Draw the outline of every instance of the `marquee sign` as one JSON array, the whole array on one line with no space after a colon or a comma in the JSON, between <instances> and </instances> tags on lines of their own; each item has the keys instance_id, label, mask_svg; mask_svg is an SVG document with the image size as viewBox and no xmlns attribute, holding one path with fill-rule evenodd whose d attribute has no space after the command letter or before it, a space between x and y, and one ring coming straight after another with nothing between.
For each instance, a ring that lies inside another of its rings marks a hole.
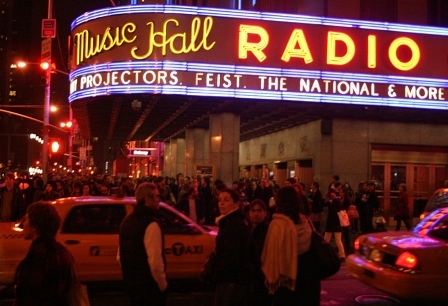
<instances>
[{"instance_id":1,"label":"marquee sign","mask_svg":"<svg viewBox=\"0 0 448 306\"><path fill-rule=\"evenodd\" d=\"M174 94L198 96L212 96L317 102L377 105L439 109L448 109L446 90L448 86L448 29L441 28L284 14L210 8L162 5L140 5L136 6L121 6L89 12L77 18L72 24L73 52L70 79L70 103L82 98L117 94L146 93L151 94Z\"/></svg>"}]
</instances>

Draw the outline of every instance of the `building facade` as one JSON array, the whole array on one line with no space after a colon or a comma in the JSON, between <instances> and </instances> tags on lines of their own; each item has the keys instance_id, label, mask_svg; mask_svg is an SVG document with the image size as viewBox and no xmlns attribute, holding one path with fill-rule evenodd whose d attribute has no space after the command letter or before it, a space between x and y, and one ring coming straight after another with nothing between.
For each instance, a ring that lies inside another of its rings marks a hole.
<instances>
[{"instance_id":1,"label":"building facade","mask_svg":"<svg viewBox=\"0 0 448 306\"><path fill-rule=\"evenodd\" d=\"M406 108L401 109L392 115L383 116L383 109L365 106L364 111L367 115L361 118L340 115L329 117L324 114L319 118L257 137L240 141L236 150L231 144L226 147L232 147L230 154L238 152L238 176L251 178L275 175L280 185L290 176L297 176L308 188L313 181L319 181L324 187L328 184L332 175L337 173L343 182L349 182L354 189L362 181L375 181L384 208L388 216L393 215L399 183L406 183L414 200L413 211L414 216L418 216L425 201L435 189L442 187L448 176L448 125L441 120L433 120L433 113L422 113L419 122L411 120L407 123L406 118L413 111ZM132 1L119 4L169 4L203 6L299 14L303 15L353 19L395 23L446 27L448 10L447 2L427 0L414 1L411 7L407 1L365 1L351 0L329 1L217 1ZM195 165L212 164L214 140L209 128L192 128L186 130L186 137L167 139L161 153L164 157L164 175L175 176L178 172L188 175L195 175ZM246 132L243 125L237 134ZM226 157L225 161L233 161L232 157ZM233 172L233 179L238 179Z\"/></svg>"}]
</instances>

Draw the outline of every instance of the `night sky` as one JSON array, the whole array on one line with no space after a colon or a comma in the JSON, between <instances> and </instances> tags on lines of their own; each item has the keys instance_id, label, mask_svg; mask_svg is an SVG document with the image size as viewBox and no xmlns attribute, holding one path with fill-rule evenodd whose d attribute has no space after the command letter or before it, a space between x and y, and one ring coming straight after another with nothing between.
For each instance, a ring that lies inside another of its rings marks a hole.
<instances>
[{"instance_id":1,"label":"night sky","mask_svg":"<svg viewBox=\"0 0 448 306\"><path fill-rule=\"evenodd\" d=\"M53 19L56 19L57 25L57 33L56 38L52 39L52 62L56 64L56 68L69 73L68 39L70 32L70 27L73 20L85 12L112 6L110 0L53 0ZM42 40L41 35L42 19L48 18L48 0L31 0L31 7L20 7L26 1L16 0L19 11L25 9L31 9L30 19L31 31L23 33L23 39L29 43L29 47L23 49L18 56L20 60L24 60L30 62L40 62ZM51 104L64 105L68 105L69 86L68 77L62 74L53 74L51 82ZM49 120L57 120L52 118Z\"/></svg>"}]
</instances>

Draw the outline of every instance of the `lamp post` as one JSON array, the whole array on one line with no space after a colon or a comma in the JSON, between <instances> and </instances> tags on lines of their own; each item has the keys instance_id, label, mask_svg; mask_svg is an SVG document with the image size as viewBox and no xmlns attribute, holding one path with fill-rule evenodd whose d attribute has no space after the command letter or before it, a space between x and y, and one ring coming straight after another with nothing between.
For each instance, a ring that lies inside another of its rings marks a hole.
<instances>
[{"instance_id":1,"label":"lamp post","mask_svg":"<svg viewBox=\"0 0 448 306\"><path fill-rule=\"evenodd\" d=\"M48 149L49 141L48 143L49 133L48 127L49 125L50 103L51 87L51 73L50 69L46 69L45 78L45 84L44 107L43 130L43 137L42 160L42 168L43 172L42 176L44 180L47 178L48 166ZM52 19L52 14L53 0L48 0L48 12L47 17L49 20ZM51 38L47 38L49 46L50 53L49 57L49 62L51 65ZM44 48L42 48L42 59L44 59L44 52Z\"/></svg>"}]
</instances>

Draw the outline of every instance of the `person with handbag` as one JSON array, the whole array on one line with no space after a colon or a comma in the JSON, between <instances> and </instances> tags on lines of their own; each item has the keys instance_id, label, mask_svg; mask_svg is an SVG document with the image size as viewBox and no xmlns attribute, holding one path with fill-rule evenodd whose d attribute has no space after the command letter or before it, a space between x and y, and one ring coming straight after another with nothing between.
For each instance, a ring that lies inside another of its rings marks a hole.
<instances>
[{"instance_id":1,"label":"person with handbag","mask_svg":"<svg viewBox=\"0 0 448 306\"><path fill-rule=\"evenodd\" d=\"M283 306L294 305L299 305L316 306L320 305L320 287L321 287L318 264L316 260L316 256L311 247L313 229L312 224L309 218L303 214L302 204L296 190L291 186L286 186L279 189L276 200L276 211L269 226L263 249L261 258L262 264L262 270L265 276L265 283L273 297L272 305L279 305Z\"/></svg>"},{"instance_id":2,"label":"person with handbag","mask_svg":"<svg viewBox=\"0 0 448 306\"><path fill-rule=\"evenodd\" d=\"M40 305L51 306L64 306L69 305L69 295L72 283L73 256L62 244L56 241L55 237L61 223L61 218L54 205L43 201L39 201L30 205L27 209L26 214L22 222L24 238L32 241L28 253L16 270L14 288L15 286L15 297L14 306Z\"/></svg>"},{"instance_id":3,"label":"person with handbag","mask_svg":"<svg viewBox=\"0 0 448 306\"><path fill-rule=\"evenodd\" d=\"M349 209L352 204L351 196L347 187L343 187L340 191L340 197L342 201L342 206L341 210L346 210L349 221L348 226L341 226L341 238L343 242L344 250L346 255L351 253L351 249L350 224L350 217L348 214Z\"/></svg>"},{"instance_id":4,"label":"person with handbag","mask_svg":"<svg viewBox=\"0 0 448 306\"><path fill-rule=\"evenodd\" d=\"M336 247L337 245L340 260L343 262L345 261L345 252L341 237L342 233L342 228L340 223L340 219L338 213L342 208L342 204L341 200L339 196L339 190L334 188L329 190L329 200L325 204L328 208L328 214L324 238L328 243L331 241L332 236L334 236Z\"/></svg>"},{"instance_id":5,"label":"person with handbag","mask_svg":"<svg viewBox=\"0 0 448 306\"><path fill-rule=\"evenodd\" d=\"M215 291L214 306L229 306L246 305L249 290L250 268L249 243L250 241L250 229L247 218L240 205L240 194L234 189L226 188L220 191L218 198L219 200L218 205L220 214L215 221L219 228L218 234L216 238L214 276L216 287Z\"/></svg>"}]
</instances>

